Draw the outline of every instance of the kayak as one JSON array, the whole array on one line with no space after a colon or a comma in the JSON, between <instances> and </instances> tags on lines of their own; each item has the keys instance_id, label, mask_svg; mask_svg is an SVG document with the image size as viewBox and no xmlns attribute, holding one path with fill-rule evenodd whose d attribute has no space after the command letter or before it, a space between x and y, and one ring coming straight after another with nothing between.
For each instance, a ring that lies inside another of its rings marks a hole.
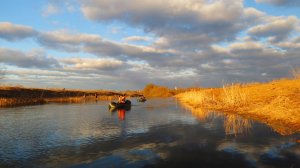
<instances>
[{"instance_id":1,"label":"kayak","mask_svg":"<svg viewBox=\"0 0 300 168\"><path fill-rule=\"evenodd\" d=\"M109 104L109 108L112 109L119 109L117 108L129 109L131 106L131 101L130 100L126 100L125 103L110 102Z\"/></svg>"},{"instance_id":2,"label":"kayak","mask_svg":"<svg viewBox=\"0 0 300 168\"><path fill-rule=\"evenodd\" d=\"M145 102L146 100L146 98L143 98L141 97L136 100L139 102Z\"/></svg>"}]
</instances>

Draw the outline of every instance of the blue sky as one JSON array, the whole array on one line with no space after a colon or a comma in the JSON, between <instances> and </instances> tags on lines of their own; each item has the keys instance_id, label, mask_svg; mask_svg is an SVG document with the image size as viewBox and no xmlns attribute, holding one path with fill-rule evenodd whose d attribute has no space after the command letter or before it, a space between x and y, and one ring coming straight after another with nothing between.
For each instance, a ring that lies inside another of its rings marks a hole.
<instances>
[{"instance_id":1,"label":"blue sky","mask_svg":"<svg viewBox=\"0 0 300 168\"><path fill-rule=\"evenodd\" d=\"M194 86L213 87L233 82L263 82L279 78L290 77L290 71L300 66L300 59L298 55L300 48L299 22L300 15L299 11L300 3L296 0L213 0L172 0L168 1L158 0L67 0L63 1L55 0L28 1L19 0L1 1L0 10L0 55L1 83L11 85L22 85L28 87L53 88L104 89L122 90L133 89L142 89L148 82L173 87L187 87Z\"/></svg>"}]
</instances>

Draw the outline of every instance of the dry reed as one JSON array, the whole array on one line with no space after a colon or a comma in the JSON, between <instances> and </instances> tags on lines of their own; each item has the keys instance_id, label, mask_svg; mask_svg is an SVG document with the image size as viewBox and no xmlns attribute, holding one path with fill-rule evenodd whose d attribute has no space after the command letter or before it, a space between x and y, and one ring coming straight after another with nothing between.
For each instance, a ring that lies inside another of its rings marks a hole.
<instances>
[{"instance_id":1,"label":"dry reed","mask_svg":"<svg viewBox=\"0 0 300 168\"><path fill-rule=\"evenodd\" d=\"M221 101L223 106L235 107L239 107L243 105L247 105L248 100L247 102L248 97L247 95L246 88L242 88L244 87L240 84L230 84L232 85L223 86L223 95Z\"/></svg>"},{"instance_id":2,"label":"dry reed","mask_svg":"<svg viewBox=\"0 0 300 168\"><path fill-rule=\"evenodd\" d=\"M284 131L283 134L294 132L300 132L300 80L296 79L292 80L288 79L278 80L263 84L258 83L245 85L237 84L226 85L222 88L206 89L182 93L176 96L183 104L187 104L192 107L199 107L210 110L229 112L235 113L258 120L272 126L276 126L276 130L283 130L282 127L286 127L291 129L294 131ZM278 129L278 125L280 125L280 129Z\"/></svg>"},{"instance_id":3,"label":"dry reed","mask_svg":"<svg viewBox=\"0 0 300 168\"><path fill-rule=\"evenodd\" d=\"M45 100L41 99L24 99L8 98L0 98L0 107L10 107L17 106L28 105L41 104L45 103Z\"/></svg>"}]
</instances>

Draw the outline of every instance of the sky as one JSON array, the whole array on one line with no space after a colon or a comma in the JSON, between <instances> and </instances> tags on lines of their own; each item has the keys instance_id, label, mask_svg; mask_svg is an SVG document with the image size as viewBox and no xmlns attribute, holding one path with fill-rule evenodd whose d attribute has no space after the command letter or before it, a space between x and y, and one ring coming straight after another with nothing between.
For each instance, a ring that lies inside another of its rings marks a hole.
<instances>
[{"instance_id":1,"label":"sky","mask_svg":"<svg viewBox=\"0 0 300 168\"><path fill-rule=\"evenodd\" d=\"M291 77L291 70L300 67L300 0L294 0L39 0L11 0L0 2L0 85L21 85L27 87L51 88L88 89L130 90L142 89L147 84L152 83L172 87L218 87L228 83L265 82L280 78Z\"/></svg>"}]
</instances>

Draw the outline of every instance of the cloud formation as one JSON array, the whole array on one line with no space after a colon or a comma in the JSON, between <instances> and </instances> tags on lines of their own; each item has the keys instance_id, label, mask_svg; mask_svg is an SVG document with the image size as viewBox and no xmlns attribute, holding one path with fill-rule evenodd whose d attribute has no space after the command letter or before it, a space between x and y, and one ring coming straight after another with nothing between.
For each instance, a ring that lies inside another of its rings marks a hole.
<instances>
[{"instance_id":1,"label":"cloud formation","mask_svg":"<svg viewBox=\"0 0 300 168\"><path fill-rule=\"evenodd\" d=\"M26 53L16 50L3 48L0 48L0 62L3 63L10 65L12 65L24 68L36 68L45 69L58 67L60 66L57 60L54 58L47 56L46 56L44 52L39 50L34 50L30 52Z\"/></svg>"},{"instance_id":2,"label":"cloud formation","mask_svg":"<svg viewBox=\"0 0 300 168\"><path fill-rule=\"evenodd\" d=\"M83 58L70 58L66 59L63 59L61 60L63 63L69 65L64 68L68 69L72 69L87 70L113 70L119 68L123 65L123 62L118 60L106 59L101 59Z\"/></svg>"},{"instance_id":3,"label":"cloud formation","mask_svg":"<svg viewBox=\"0 0 300 168\"><path fill-rule=\"evenodd\" d=\"M225 82L241 82L264 81L288 76L292 67L300 66L300 60L298 54L300 50L299 18L295 16L273 16L257 9L250 7L244 7L242 0L215 0L211 1L205 0L175 0L171 1L153 0L140 1L136 0L89 0L80 2L82 15L94 24L103 23L114 23L113 28L121 27L124 32L129 26L144 33L123 33L114 34L118 38L110 38L105 34L89 33L82 30L54 29L50 31L35 30L29 26L10 23L0 23L0 38L9 42L30 38L41 47L57 54L50 57L44 52L23 52L13 49L1 48L0 59L2 63L19 68L42 69L55 73L59 70L73 81L82 78L97 81L103 83L107 82L114 87L120 81L126 83L126 87L139 88L150 82L172 86L190 86L196 83L205 86L218 86ZM112 27L108 27L108 31L111 31ZM54 77L49 75L49 79Z\"/></svg>"},{"instance_id":4,"label":"cloud formation","mask_svg":"<svg viewBox=\"0 0 300 168\"><path fill-rule=\"evenodd\" d=\"M168 41L169 47L176 47L177 49L196 48L207 47L210 43L233 39L235 36L243 27L240 23L240 17L243 12L243 0L213 1L209 2L205 0L196 1L192 0L188 1L184 0L167 1L155 0L137 1L125 0L121 2L117 0L89 0L84 2L81 9L86 18L99 22L108 21L119 21L127 24L131 26L137 26L148 32L155 33L158 37L162 37Z\"/></svg>"},{"instance_id":5,"label":"cloud formation","mask_svg":"<svg viewBox=\"0 0 300 168\"><path fill-rule=\"evenodd\" d=\"M36 31L32 28L28 26L19 25L13 24L9 22L0 22L0 38L10 41L14 41L21 40L27 38L36 36L39 33Z\"/></svg>"},{"instance_id":6,"label":"cloud formation","mask_svg":"<svg viewBox=\"0 0 300 168\"><path fill-rule=\"evenodd\" d=\"M149 37L137 36L128 36L130 37L123 38L122 41L126 43L135 42L149 42L153 40L153 39Z\"/></svg>"},{"instance_id":7,"label":"cloud formation","mask_svg":"<svg viewBox=\"0 0 300 168\"><path fill-rule=\"evenodd\" d=\"M255 26L249 29L248 32L251 35L258 37L270 37L272 41L281 41L286 39L294 30L295 32L298 25L299 27L299 20L294 16L290 16L286 18L279 18L270 22Z\"/></svg>"},{"instance_id":8,"label":"cloud formation","mask_svg":"<svg viewBox=\"0 0 300 168\"><path fill-rule=\"evenodd\" d=\"M38 38L38 42L42 45L49 48L59 50L70 52L79 52L84 44L92 44L96 43L102 39L97 35L90 34L86 34L72 33L71 32L64 30L61 30L57 31L40 33L39 37Z\"/></svg>"}]
</instances>

